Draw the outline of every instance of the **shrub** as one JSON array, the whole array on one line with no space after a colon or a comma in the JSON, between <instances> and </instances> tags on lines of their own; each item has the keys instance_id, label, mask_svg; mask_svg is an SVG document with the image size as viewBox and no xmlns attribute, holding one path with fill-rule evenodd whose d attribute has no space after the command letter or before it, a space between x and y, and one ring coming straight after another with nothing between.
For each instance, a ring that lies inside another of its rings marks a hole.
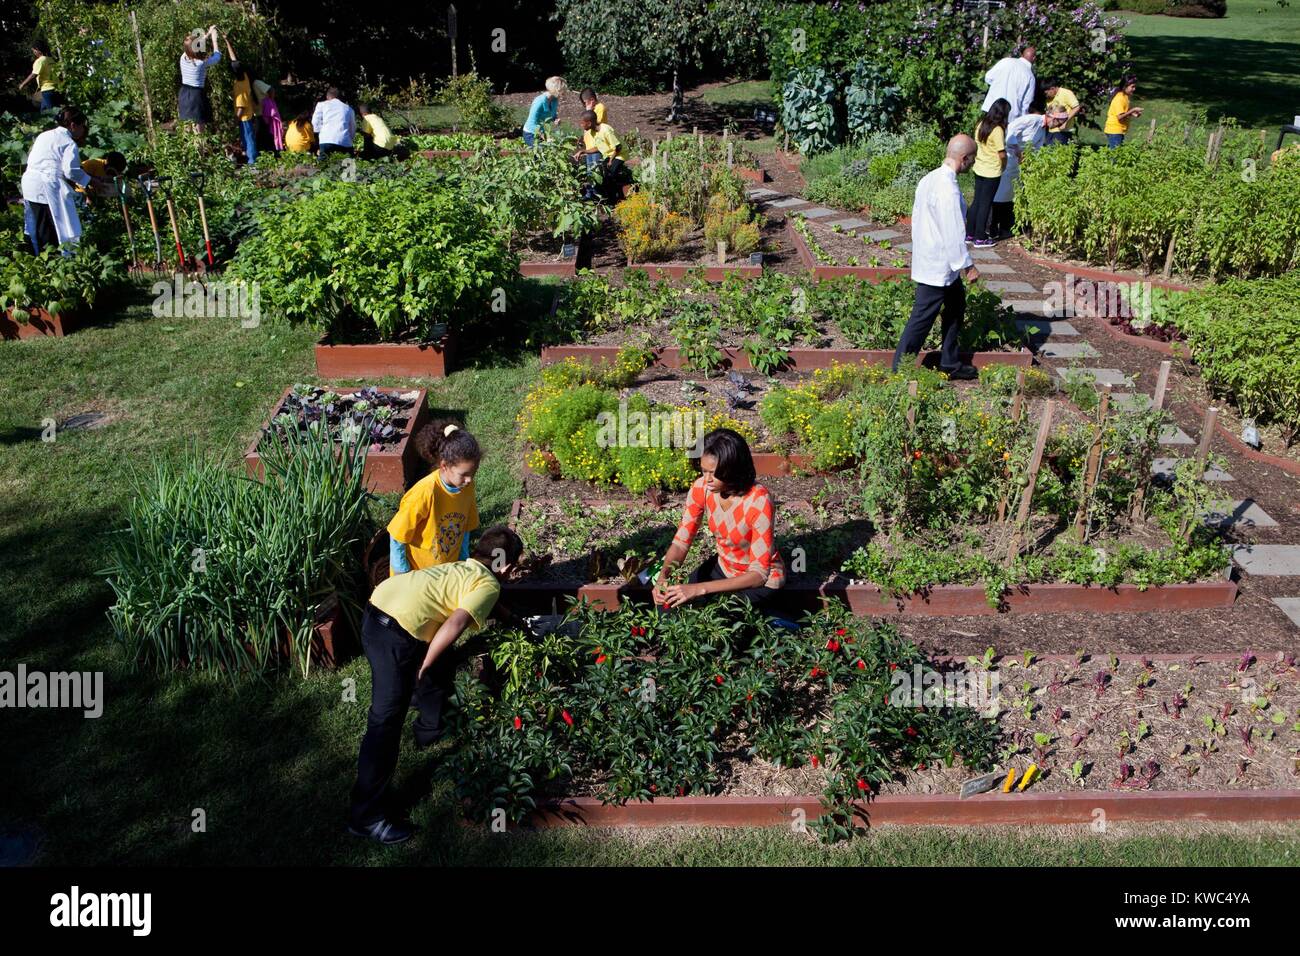
<instances>
[{"instance_id":1,"label":"shrub","mask_svg":"<svg viewBox=\"0 0 1300 956\"><path fill-rule=\"evenodd\" d=\"M725 242L728 254L743 258L758 248L760 237L759 225L754 220L755 214L747 204L731 207L723 196L715 196L710 201L704 220L704 234L710 251L715 248L718 242Z\"/></svg>"},{"instance_id":2,"label":"shrub","mask_svg":"<svg viewBox=\"0 0 1300 956\"><path fill-rule=\"evenodd\" d=\"M494 100L490 81L475 72L461 74L446 81L441 93L441 99L446 102L454 103L459 111L461 128L472 133L493 133L507 131L516 125L510 109Z\"/></svg>"},{"instance_id":3,"label":"shrub","mask_svg":"<svg viewBox=\"0 0 1300 956\"><path fill-rule=\"evenodd\" d=\"M29 310L39 308L51 314L75 312L92 307L101 291L125 279L122 263L83 244L73 256L64 257L56 249L46 248L38 257L27 251L0 252L0 312L11 310L16 321L23 325L30 320Z\"/></svg>"},{"instance_id":4,"label":"shrub","mask_svg":"<svg viewBox=\"0 0 1300 956\"><path fill-rule=\"evenodd\" d=\"M151 476L138 478L135 496L128 507L126 528L112 537L107 578L116 598L107 616L132 665L151 665L160 670L184 667L233 675L240 672L264 673L283 662L292 662L307 676L317 608L333 593L346 599L363 584L359 553L369 531L363 473L367 445L346 446L340 455L329 439L269 443L262 455L266 482L258 482L192 452L180 462L157 462Z\"/></svg>"},{"instance_id":5,"label":"shrub","mask_svg":"<svg viewBox=\"0 0 1300 956\"><path fill-rule=\"evenodd\" d=\"M1168 317L1186 337L1193 357L1211 390L1230 397L1244 415L1279 425L1288 446L1300 435L1300 298L1300 273L1292 272L1276 279L1236 280L1178 297L1170 303Z\"/></svg>"},{"instance_id":6,"label":"shrub","mask_svg":"<svg viewBox=\"0 0 1300 956\"><path fill-rule=\"evenodd\" d=\"M637 170L637 180L641 190L648 193L653 200L696 225L701 224L712 197L723 196L732 207L745 203L744 182L725 166L725 155L720 155L720 145L709 143L708 139L687 136L660 143L656 161L644 164Z\"/></svg>"},{"instance_id":7,"label":"shrub","mask_svg":"<svg viewBox=\"0 0 1300 956\"><path fill-rule=\"evenodd\" d=\"M616 205L613 214L618 226L620 245L629 263L646 262L671 258L681 247L691 224L687 218L654 201L647 192L638 192Z\"/></svg>"},{"instance_id":8,"label":"shrub","mask_svg":"<svg viewBox=\"0 0 1300 956\"><path fill-rule=\"evenodd\" d=\"M338 341L363 340L396 341L411 337L424 341L436 338L439 324L470 322L486 313L493 288L511 285L518 265L489 219L464 196L430 172L411 172L400 178L367 183L323 182L295 203L278 205L258 213L258 233L243 243L230 272L235 279L260 283L264 307L328 333Z\"/></svg>"}]
</instances>

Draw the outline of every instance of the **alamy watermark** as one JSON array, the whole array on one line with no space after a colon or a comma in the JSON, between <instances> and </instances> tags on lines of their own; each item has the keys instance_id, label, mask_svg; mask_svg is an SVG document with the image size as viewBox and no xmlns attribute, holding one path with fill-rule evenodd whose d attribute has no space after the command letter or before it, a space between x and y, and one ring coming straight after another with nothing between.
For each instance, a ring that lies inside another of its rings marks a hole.
<instances>
[{"instance_id":1,"label":"alamy watermark","mask_svg":"<svg viewBox=\"0 0 1300 956\"><path fill-rule=\"evenodd\" d=\"M260 326L260 283L227 282L218 280L203 282L187 280L177 273L172 283L161 281L154 283L151 290L155 297L151 305L153 315L157 318L207 318L238 319L242 328L255 328Z\"/></svg>"},{"instance_id":2,"label":"alamy watermark","mask_svg":"<svg viewBox=\"0 0 1300 956\"><path fill-rule=\"evenodd\" d=\"M897 669L891 675L890 705L898 707L963 707L978 711L984 718L996 717L999 709L1000 677L997 671L958 670L942 672L915 664L911 670Z\"/></svg>"},{"instance_id":3,"label":"alamy watermark","mask_svg":"<svg viewBox=\"0 0 1300 956\"><path fill-rule=\"evenodd\" d=\"M1054 281L1044 284L1042 309L1045 317L1068 317L1074 315L1093 315L1117 317L1142 322L1148 322L1153 316L1152 283L1144 280L1122 281L1096 281L1081 279L1072 274L1067 274L1065 281Z\"/></svg>"},{"instance_id":4,"label":"alamy watermark","mask_svg":"<svg viewBox=\"0 0 1300 956\"><path fill-rule=\"evenodd\" d=\"M686 448L688 458L699 458L703 452L703 440L707 423L703 410L643 411L629 410L627 400L622 400L616 412L603 411L595 417L598 430L596 438L599 447Z\"/></svg>"},{"instance_id":5,"label":"alamy watermark","mask_svg":"<svg viewBox=\"0 0 1300 956\"><path fill-rule=\"evenodd\" d=\"M18 664L16 672L0 671L0 708L59 708L82 709L86 718L99 718L103 712L103 672L56 672L28 671L26 664Z\"/></svg>"}]
</instances>

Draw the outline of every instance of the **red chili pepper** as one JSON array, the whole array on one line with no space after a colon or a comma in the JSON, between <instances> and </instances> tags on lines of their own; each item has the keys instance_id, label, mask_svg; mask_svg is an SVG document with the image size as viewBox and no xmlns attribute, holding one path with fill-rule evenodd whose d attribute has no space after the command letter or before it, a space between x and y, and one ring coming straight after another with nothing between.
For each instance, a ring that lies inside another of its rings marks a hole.
<instances>
[{"instance_id":1,"label":"red chili pepper","mask_svg":"<svg viewBox=\"0 0 1300 956\"><path fill-rule=\"evenodd\" d=\"M814 666L810 672L810 677L815 678L820 674L820 667Z\"/></svg>"},{"instance_id":2,"label":"red chili pepper","mask_svg":"<svg viewBox=\"0 0 1300 956\"><path fill-rule=\"evenodd\" d=\"M832 639L827 642L826 648L832 652L837 652L840 648L840 643Z\"/></svg>"},{"instance_id":3,"label":"red chili pepper","mask_svg":"<svg viewBox=\"0 0 1300 956\"><path fill-rule=\"evenodd\" d=\"M898 666L895 662L890 662L889 669L891 672L896 670Z\"/></svg>"},{"instance_id":4,"label":"red chili pepper","mask_svg":"<svg viewBox=\"0 0 1300 956\"><path fill-rule=\"evenodd\" d=\"M914 459L919 460L922 456L922 452L919 450L915 450L913 453Z\"/></svg>"},{"instance_id":5,"label":"red chili pepper","mask_svg":"<svg viewBox=\"0 0 1300 956\"><path fill-rule=\"evenodd\" d=\"M567 725L573 726L574 722L573 718L567 710L562 710L562 718Z\"/></svg>"},{"instance_id":6,"label":"red chili pepper","mask_svg":"<svg viewBox=\"0 0 1300 956\"><path fill-rule=\"evenodd\" d=\"M819 765L819 757L815 754L811 756L811 765L815 770Z\"/></svg>"},{"instance_id":7,"label":"red chili pepper","mask_svg":"<svg viewBox=\"0 0 1300 956\"><path fill-rule=\"evenodd\" d=\"M600 654L596 659L595 662L597 665L602 664L606 660L606 656L604 654Z\"/></svg>"},{"instance_id":8,"label":"red chili pepper","mask_svg":"<svg viewBox=\"0 0 1300 956\"><path fill-rule=\"evenodd\" d=\"M655 793L653 792L657 792L657 785L653 784L652 783L649 787L650 792Z\"/></svg>"},{"instance_id":9,"label":"red chili pepper","mask_svg":"<svg viewBox=\"0 0 1300 956\"><path fill-rule=\"evenodd\" d=\"M522 729L522 720L519 716L515 716L513 721L514 729L518 730Z\"/></svg>"},{"instance_id":10,"label":"red chili pepper","mask_svg":"<svg viewBox=\"0 0 1300 956\"><path fill-rule=\"evenodd\" d=\"M676 789L677 796L685 796L685 790L682 785L678 785Z\"/></svg>"},{"instance_id":11,"label":"red chili pepper","mask_svg":"<svg viewBox=\"0 0 1300 956\"><path fill-rule=\"evenodd\" d=\"M747 694L747 696L746 700L748 701L752 701L753 697L753 696L752 692Z\"/></svg>"},{"instance_id":12,"label":"red chili pepper","mask_svg":"<svg viewBox=\"0 0 1300 956\"><path fill-rule=\"evenodd\" d=\"M866 665L864 660L859 659L856 664L857 669L862 670L866 670Z\"/></svg>"},{"instance_id":13,"label":"red chili pepper","mask_svg":"<svg viewBox=\"0 0 1300 956\"><path fill-rule=\"evenodd\" d=\"M927 769L927 765L924 763L920 763L922 764L919 764L917 769L919 770L923 770Z\"/></svg>"},{"instance_id":14,"label":"red chili pepper","mask_svg":"<svg viewBox=\"0 0 1300 956\"><path fill-rule=\"evenodd\" d=\"M906 730L906 734L911 737L914 737L918 735L918 733L914 727L909 726Z\"/></svg>"},{"instance_id":15,"label":"red chili pepper","mask_svg":"<svg viewBox=\"0 0 1300 956\"><path fill-rule=\"evenodd\" d=\"M856 782L857 788L861 791L867 790L869 786L866 781L862 778L858 778Z\"/></svg>"},{"instance_id":16,"label":"red chili pepper","mask_svg":"<svg viewBox=\"0 0 1300 956\"><path fill-rule=\"evenodd\" d=\"M721 685L724 683L724 677L720 674L715 675L715 680L716 684Z\"/></svg>"},{"instance_id":17,"label":"red chili pepper","mask_svg":"<svg viewBox=\"0 0 1300 956\"><path fill-rule=\"evenodd\" d=\"M845 636L849 632L844 628L838 628L835 632L836 635L841 637Z\"/></svg>"}]
</instances>

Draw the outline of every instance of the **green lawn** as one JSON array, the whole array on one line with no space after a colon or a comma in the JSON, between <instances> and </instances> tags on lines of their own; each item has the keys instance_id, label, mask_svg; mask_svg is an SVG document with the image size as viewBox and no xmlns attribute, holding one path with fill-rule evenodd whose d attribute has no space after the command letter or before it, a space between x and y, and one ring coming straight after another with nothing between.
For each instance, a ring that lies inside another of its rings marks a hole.
<instances>
[{"instance_id":1,"label":"green lawn","mask_svg":"<svg viewBox=\"0 0 1300 956\"><path fill-rule=\"evenodd\" d=\"M1278 126L1292 121L1300 112L1300 3L1281 8L1272 0L1228 0L1228 15L1218 20L1115 13L1130 21L1125 31L1132 47L1139 86L1134 102L1147 110L1133 127L1145 129L1150 121L1185 123L1188 116L1202 109L1211 123L1232 116L1245 128L1269 130L1268 147L1272 150ZM1086 141L1105 142L1100 133L1088 130ZM1104 120L1105 103L1092 112L1094 119Z\"/></svg>"}]
</instances>

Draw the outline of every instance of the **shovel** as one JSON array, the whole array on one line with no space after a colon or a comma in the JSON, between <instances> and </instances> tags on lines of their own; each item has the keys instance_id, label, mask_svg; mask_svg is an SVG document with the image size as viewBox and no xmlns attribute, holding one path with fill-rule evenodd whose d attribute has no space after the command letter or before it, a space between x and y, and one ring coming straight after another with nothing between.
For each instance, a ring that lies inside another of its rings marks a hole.
<instances>
[{"instance_id":1,"label":"shovel","mask_svg":"<svg viewBox=\"0 0 1300 956\"><path fill-rule=\"evenodd\" d=\"M205 244L209 269L215 265L206 215L205 202L203 192L205 178L202 172L190 172L191 180L195 182L198 199L198 204Z\"/></svg>"},{"instance_id":2,"label":"shovel","mask_svg":"<svg viewBox=\"0 0 1300 956\"><path fill-rule=\"evenodd\" d=\"M140 265L133 237L133 233L127 203L127 180L123 177L115 177L114 182L120 202L131 254L131 266L129 271L139 271Z\"/></svg>"},{"instance_id":3,"label":"shovel","mask_svg":"<svg viewBox=\"0 0 1300 956\"><path fill-rule=\"evenodd\" d=\"M163 185L165 200L178 257L178 266L181 271L185 271L187 263L182 244L177 223L174 204L170 190L165 184L169 181L165 176L158 181Z\"/></svg>"},{"instance_id":4,"label":"shovel","mask_svg":"<svg viewBox=\"0 0 1300 956\"><path fill-rule=\"evenodd\" d=\"M161 247L160 233L158 227L156 214L151 197L158 183L141 174L139 181L144 194L155 246L155 257L154 270L161 272L164 268Z\"/></svg>"}]
</instances>

